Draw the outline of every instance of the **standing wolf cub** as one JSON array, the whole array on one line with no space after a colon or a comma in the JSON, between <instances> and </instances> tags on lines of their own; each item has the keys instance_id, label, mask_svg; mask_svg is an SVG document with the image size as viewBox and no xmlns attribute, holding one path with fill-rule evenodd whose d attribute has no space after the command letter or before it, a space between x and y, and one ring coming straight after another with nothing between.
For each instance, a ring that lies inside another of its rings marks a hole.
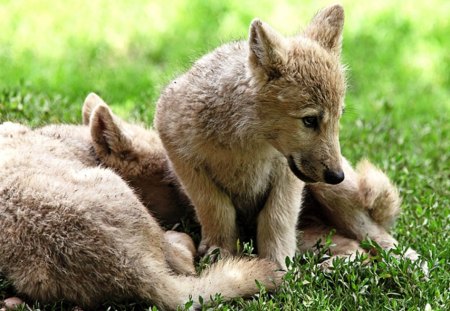
<instances>
[{"instance_id":1,"label":"standing wolf cub","mask_svg":"<svg viewBox=\"0 0 450 311\"><path fill-rule=\"evenodd\" d=\"M90 95L86 100L83 113L85 124L89 119L89 126L55 125L33 130L19 124L7 123L0 124L0 270L20 294L42 302L54 302L64 299L92 309L107 300L137 299L151 302L164 309L175 309L187 301L190 295L195 301L200 295L207 301L217 292L226 298L251 295L260 291L254 279L262 281L270 291L280 282L281 274L273 262L255 259L229 259L212 266L196 278L192 254L175 232L165 233L143 205L134 191L122 178L126 179L140 193L156 190L155 196L162 195L153 183L163 185L154 173L164 167L158 159L164 152L155 132L123 122L114 115L98 96ZM149 196L142 196L141 200L154 200Z\"/></svg>"},{"instance_id":2,"label":"standing wolf cub","mask_svg":"<svg viewBox=\"0 0 450 311\"><path fill-rule=\"evenodd\" d=\"M259 255L275 260L281 267L285 267L285 258L294 256L296 248L296 226L301 204L304 182L321 182L337 184L344 180L338 135L346 85L344 71L340 58L344 12L342 6L336 5L320 11L301 35L286 38L258 19L251 23L248 42L236 42L224 45L197 61L189 71L175 80L165 89L158 102L155 123L174 170L194 206L202 228L202 240L198 251L205 252L217 247L233 252L242 226L237 224L244 217L255 225L257 248Z\"/></svg>"}]
</instances>

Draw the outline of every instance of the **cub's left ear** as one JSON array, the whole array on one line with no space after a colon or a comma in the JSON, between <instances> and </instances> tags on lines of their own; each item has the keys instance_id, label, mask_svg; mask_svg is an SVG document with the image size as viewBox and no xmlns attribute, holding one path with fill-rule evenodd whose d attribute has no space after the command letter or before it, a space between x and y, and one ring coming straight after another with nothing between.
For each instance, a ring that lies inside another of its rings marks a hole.
<instances>
[{"instance_id":1,"label":"cub's left ear","mask_svg":"<svg viewBox=\"0 0 450 311\"><path fill-rule=\"evenodd\" d=\"M99 104L93 111L90 118L90 129L94 147L96 152L100 159L103 159L109 155L123 157L130 153L132 146L131 140L124 130L121 125L121 120L114 116L109 107L104 104Z\"/></svg>"},{"instance_id":2,"label":"cub's left ear","mask_svg":"<svg viewBox=\"0 0 450 311\"><path fill-rule=\"evenodd\" d=\"M249 38L249 62L251 69L258 73L262 73L269 80L275 79L281 75L280 68L285 64L287 56L287 50L285 46L285 39L268 25L258 19L254 19L250 25Z\"/></svg>"},{"instance_id":3,"label":"cub's left ear","mask_svg":"<svg viewBox=\"0 0 450 311\"><path fill-rule=\"evenodd\" d=\"M89 93L84 102L82 109L82 117L83 125L89 125L90 118L93 111L98 105L102 104L106 106L107 106L105 102L96 94L92 92L93 93Z\"/></svg>"},{"instance_id":4,"label":"cub's left ear","mask_svg":"<svg viewBox=\"0 0 450 311\"><path fill-rule=\"evenodd\" d=\"M342 36L344 21L344 8L340 5L334 5L323 9L316 14L304 32L304 35L318 42L323 47L328 50L333 54L339 56L341 52Z\"/></svg>"}]
</instances>

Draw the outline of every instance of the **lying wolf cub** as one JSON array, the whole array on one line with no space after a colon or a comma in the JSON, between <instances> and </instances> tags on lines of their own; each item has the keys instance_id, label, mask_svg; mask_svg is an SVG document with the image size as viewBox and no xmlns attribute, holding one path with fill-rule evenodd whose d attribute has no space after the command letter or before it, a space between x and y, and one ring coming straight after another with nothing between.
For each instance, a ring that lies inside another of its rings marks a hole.
<instances>
[{"instance_id":1,"label":"lying wolf cub","mask_svg":"<svg viewBox=\"0 0 450 311\"><path fill-rule=\"evenodd\" d=\"M171 234L167 236L130 187L121 177L127 179L139 194L154 190L154 172L162 167L155 157L161 144L156 134L152 131L125 123L116 117L97 95L91 94L86 100L83 110L83 118L90 126L53 125L33 130L19 124L4 123L0 126L0 270L20 293L44 303L64 299L84 307L93 308L103 301L112 300L138 299L151 302L164 309L174 309L188 300L190 295L196 300L201 295L206 301L217 292L226 298L252 295L259 291L254 279L260 280L270 291L281 281L281 273L276 271L276 265L266 260L254 259L230 259L221 261L197 277L192 275L194 271L191 252ZM144 200L155 200L150 197L142 196Z\"/></svg>"}]
</instances>

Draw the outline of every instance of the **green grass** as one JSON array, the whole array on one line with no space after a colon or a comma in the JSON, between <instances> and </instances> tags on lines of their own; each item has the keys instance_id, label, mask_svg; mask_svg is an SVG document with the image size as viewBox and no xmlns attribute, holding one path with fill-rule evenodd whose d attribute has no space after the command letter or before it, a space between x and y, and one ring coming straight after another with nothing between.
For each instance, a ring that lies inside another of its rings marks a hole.
<instances>
[{"instance_id":1,"label":"green grass","mask_svg":"<svg viewBox=\"0 0 450 311\"><path fill-rule=\"evenodd\" d=\"M343 58L349 69L349 87L346 100L347 111L342 120L341 141L343 154L354 163L365 156L386 171L399 188L403 199L403 211L393 231L400 242L399 252L409 246L417 250L427 260L430 273L428 281L424 281L420 268L407 261L400 261L383 252L369 264L339 262L333 273L325 273L316 267L323 256L304 255L295 259L283 285L277 293L269 295L263 291L252 299L224 303L218 297L216 308L223 310L241 309L328 310L450 310L450 52L450 2L435 0L419 2L391 1L347 1ZM95 91L104 97L119 114L130 119L151 124L156 100L161 89L169 80L189 67L191 62L207 51L228 40L245 38L251 18L258 16L286 34L293 34L304 26L313 13L329 2L283 1L194 1L180 0L163 3L143 1L86 1L82 7L75 1L4 1L0 1L0 121L13 120L36 126L53 122L80 123L82 101L88 92ZM0 299L15 293L7 281L0 277ZM112 309L143 309L145 304L111 305ZM50 309L69 308L64 303L45 307Z\"/></svg>"}]
</instances>

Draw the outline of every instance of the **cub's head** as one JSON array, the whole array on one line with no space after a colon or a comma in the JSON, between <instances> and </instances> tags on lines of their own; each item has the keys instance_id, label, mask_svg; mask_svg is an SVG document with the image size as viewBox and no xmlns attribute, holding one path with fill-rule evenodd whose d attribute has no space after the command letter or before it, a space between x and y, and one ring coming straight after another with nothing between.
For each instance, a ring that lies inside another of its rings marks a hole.
<instances>
[{"instance_id":1,"label":"cub's head","mask_svg":"<svg viewBox=\"0 0 450 311\"><path fill-rule=\"evenodd\" d=\"M264 137L280 152L287 158L290 168L297 177L306 182L324 182L338 185L344 178L341 163L339 140L339 120L342 113L346 85L344 68L340 61L342 34L344 19L344 12L342 6L336 5L324 9L315 16L301 35L287 38L282 36L260 20L254 20L250 26L248 68L256 98L258 113Z\"/></svg>"},{"instance_id":2,"label":"cub's head","mask_svg":"<svg viewBox=\"0 0 450 311\"><path fill-rule=\"evenodd\" d=\"M86 99L82 110L83 123L89 126L95 153L101 164L112 169L119 175L132 187L143 203L163 224L171 224L179 221L188 205L187 199L179 189L175 181L170 174L165 151L157 133L153 130L127 123L116 116L101 98L92 92Z\"/></svg>"}]
</instances>

